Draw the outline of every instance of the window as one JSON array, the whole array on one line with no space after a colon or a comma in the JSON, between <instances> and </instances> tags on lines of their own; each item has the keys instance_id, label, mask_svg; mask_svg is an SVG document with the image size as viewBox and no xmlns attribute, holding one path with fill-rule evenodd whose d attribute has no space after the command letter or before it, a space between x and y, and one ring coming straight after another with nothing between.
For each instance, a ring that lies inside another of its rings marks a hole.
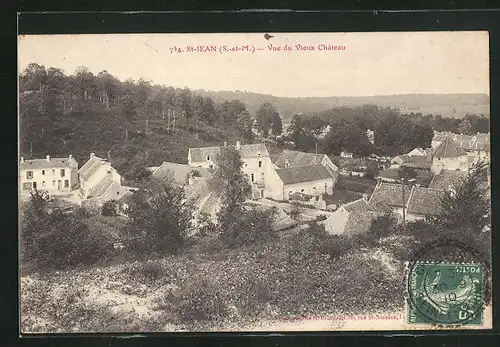
<instances>
[{"instance_id":1,"label":"window","mask_svg":"<svg viewBox=\"0 0 500 347\"><path fill-rule=\"evenodd\" d=\"M245 167L247 167L247 164L245 162Z\"/></svg>"},{"instance_id":2,"label":"window","mask_svg":"<svg viewBox=\"0 0 500 347\"><path fill-rule=\"evenodd\" d=\"M118 196L120 193L118 190L117 192L116 192Z\"/></svg>"},{"instance_id":3,"label":"window","mask_svg":"<svg viewBox=\"0 0 500 347\"><path fill-rule=\"evenodd\" d=\"M33 182L33 189L35 189L36 191L37 187L37 183L35 182Z\"/></svg>"},{"instance_id":4,"label":"window","mask_svg":"<svg viewBox=\"0 0 500 347\"><path fill-rule=\"evenodd\" d=\"M56 186L56 182L54 179L52 182L52 186L55 187Z\"/></svg>"},{"instance_id":5,"label":"window","mask_svg":"<svg viewBox=\"0 0 500 347\"><path fill-rule=\"evenodd\" d=\"M305 192L304 191L304 189L301 189L301 193Z\"/></svg>"},{"instance_id":6,"label":"window","mask_svg":"<svg viewBox=\"0 0 500 347\"><path fill-rule=\"evenodd\" d=\"M209 167L210 168L212 169L213 168L213 164L210 164Z\"/></svg>"},{"instance_id":7,"label":"window","mask_svg":"<svg viewBox=\"0 0 500 347\"><path fill-rule=\"evenodd\" d=\"M111 174L111 170L107 170L107 174Z\"/></svg>"},{"instance_id":8,"label":"window","mask_svg":"<svg viewBox=\"0 0 500 347\"><path fill-rule=\"evenodd\" d=\"M42 187L46 188L44 187L46 187L46 182L44 181L42 181Z\"/></svg>"},{"instance_id":9,"label":"window","mask_svg":"<svg viewBox=\"0 0 500 347\"><path fill-rule=\"evenodd\" d=\"M61 177L65 177L65 169L61 169L60 171Z\"/></svg>"},{"instance_id":10,"label":"window","mask_svg":"<svg viewBox=\"0 0 500 347\"><path fill-rule=\"evenodd\" d=\"M210 156L207 156L206 159L208 162L210 160Z\"/></svg>"},{"instance_id":11,"label":"window","mask_svg":"<svg viewBox=\"0 0 500 347\"><path fill-rule=\"evenodd\" d=\"M251 177L251 182L254 182L254 175L252 172Z\"/></svg>"},{"instance_id":12,"label":"window","mask_svg":"<svg viewBox=\"0 0 500 347\"><path fill-rule=\"evenodd\" d=\"M313 190L317 189L315 188L317 187L313 187Z\"/></svg>"},{"instance_id":13,"label":"window","mask_svg":"<svg viewBox=\"0 0 500 347\"><path fill-rule=\"evenodd\" d=\"M22 186L23 190L30 190L32 187L32 183L30 182L26 182L28 183L22 183L24 184Z\"/></svg>"},{"instance_id":14,"label":"window","mask_svg":"<svg viewBox=\"0 0 500 347\"><path fill-rule=\"evenodd\" d=\"M32 179L33 177L33 171L27 171L26 174L27 179Z\"/></svg>"},{"instance_id":15,"label":"window","mask_svg":"<svg viewBox=\"0 0 500 347\"><path fill-rule=\"evenodd\" d=\"M262 167L262 161L259 161L258 164L259 167Z\"/></svg>"},{"instance_id":16,"label":"window","mask_svg":"<svg viewBox=\"0 0 500 347\"><path fill-rule=\"evenodd\" d=\"M52 169L52 175L55 175L55 169Z\"/></svg>"},{"instance_id":17,"label":"window","mask_svg":"<svg viewBox=\"0 0 500 347\"><path fill-rule=\"evenodd\" d=\"M45 175L45 170L42 170L42 175Z\"/></svg>"},{"instance_id":18,"label":"window","mask_svg":"<svg viewBox=\"0 0 500 347\"><path fill-rule=\"evenodd\" d=\"M64 187L67 188L69 187L69 180L65 180L64 183Z\"/></svg>"}]
</instances>

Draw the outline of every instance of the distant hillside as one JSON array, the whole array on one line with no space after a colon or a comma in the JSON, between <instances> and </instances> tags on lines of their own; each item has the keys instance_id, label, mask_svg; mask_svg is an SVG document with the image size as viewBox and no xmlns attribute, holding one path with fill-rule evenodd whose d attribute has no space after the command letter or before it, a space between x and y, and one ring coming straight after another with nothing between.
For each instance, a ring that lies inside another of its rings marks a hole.
<instances>
[{"instance_id":1,"label":"distant hillside","mask_svg":"<svg viewBox=\"0 0 500 347\"><path fill-rule=\"evenodd\" d=\"M440 115L444 117L463 118L466 113L489 116L489 96L485 94L409 94L378 96L348 97L277 97L270 95L237 91L217 91L195 90L198 94L211 97L216 103L236 99L245 103L249 111L254 114L263 102L271 102L279 111L287 123L295 113L313 113L337 107L352 107L370 104L387 107L397 108L406 113L412 112L416 113Z\"/></svg>"}]
</instances>

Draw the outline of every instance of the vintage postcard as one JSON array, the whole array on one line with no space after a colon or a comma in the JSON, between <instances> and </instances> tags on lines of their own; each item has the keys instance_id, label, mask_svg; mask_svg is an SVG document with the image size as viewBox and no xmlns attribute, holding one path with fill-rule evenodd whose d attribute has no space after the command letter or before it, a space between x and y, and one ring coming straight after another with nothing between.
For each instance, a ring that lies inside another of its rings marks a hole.
<instances>
[{"instance_id":1,"label":"vintage postcard","mask_svg":"<svg viewBox=\"0 0 500 347\"><path fill-rule=\"evenodd\" d=\"M22 334L101 332L295 331L445 330L490 329L492 325L489 50L489 36L487 31L429 32L160 34L46 35L19 36L19 149L20 327Z\"/></svg>"}]
</instances>

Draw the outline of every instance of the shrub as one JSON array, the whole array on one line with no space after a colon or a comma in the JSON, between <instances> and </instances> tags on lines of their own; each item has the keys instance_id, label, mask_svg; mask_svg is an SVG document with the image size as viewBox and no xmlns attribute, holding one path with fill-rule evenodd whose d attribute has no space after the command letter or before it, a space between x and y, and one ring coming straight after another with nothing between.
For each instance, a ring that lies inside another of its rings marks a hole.
<instances>
[{"instance_id":1,"label":"shrub","mask_svg":"<svg viewBox=\"0 0 500 347\"><path fill-rule=\"evenodd\" d=\"M41 269L62 268L78 265L89 265L101 262L114 254L113 242L100 230L92 230L79 218L72 214L67 214L57 207L50 206L44 193L34 192L31 200L22 211L21 228L21 254L22 262L33 263L35 268Z\"/></svg>"},{"instance_id":2,"label":"shrub","mask_svg":"<svg viewBox=\"0 0 500 347\"><path fill-rule=\"evenodd\" d=\"M319 215L316 217L317 222L318 221L322 221L327 219L327 216L323 214Z\"/></svg>"},{"instance_id":3,"label":"shrub","mask_svg":"<svg viewBox=\"0 0 500 347\"><path fill-rule=\"evenodd\" d=\"M116 200L108 200L110 201L106 201L101 208L101 214L104 216L116 216L117 214L117 204L118 204Z\"/></svg>"},{"instance_id":4,"label":"shrub","mask_svg":"<svg viewBox=\"0 0 500 347\"><path fill-rule=\"evenodd\" d=\"M223 299L221 291L209 280L205 278L194 278L176 293L172 294L169 298L173 304L172 307L178 319L183 323L189 323L211 321L220 321L228 314L228 310Z\"/></svg>"},{"instance_id":5,"label":"shrub","mask_svg":"<svg viewBox=\"0 0 500 347\"><path fill-rule=\"evenodd\" d=\"M222 218L228 219L222 224L226 226L225 230L221 230L221 239L230 247L235 248L252 244L264 243L274 238L275 234L273 230L273 225L276 213L275 209L262 210L255 207L248 210L242 210L238 216L227 215Z\"/></svg>"}]
</instances>

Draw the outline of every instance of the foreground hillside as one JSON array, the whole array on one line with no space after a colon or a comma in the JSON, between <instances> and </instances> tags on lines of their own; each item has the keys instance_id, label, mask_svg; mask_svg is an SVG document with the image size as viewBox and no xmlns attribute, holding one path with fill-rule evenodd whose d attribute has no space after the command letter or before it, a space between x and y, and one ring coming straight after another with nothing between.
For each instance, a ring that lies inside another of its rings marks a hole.
<instances>
[{"instance_id":1,"label":"foreground hillside","mask_svg":"<svg viewBox=\"0 0 500 347\"><path fill-rule=\"evenodd\" d=\"M264 246L254 246L237 250L217 250L217 244L209 240L195 244L182 255L146 261L130 261L119 265L24 275L21 280L21 324L23 332L153 331L271 329L273 325L285 324L295 317L368 313L401 314L404 306L404 266L397 256L404 249L402 236L382 241L373 249L360 246L338 257L314 251L310 246L312 240L297 230L291 230Z\"/></svg>"}]
</instances>

